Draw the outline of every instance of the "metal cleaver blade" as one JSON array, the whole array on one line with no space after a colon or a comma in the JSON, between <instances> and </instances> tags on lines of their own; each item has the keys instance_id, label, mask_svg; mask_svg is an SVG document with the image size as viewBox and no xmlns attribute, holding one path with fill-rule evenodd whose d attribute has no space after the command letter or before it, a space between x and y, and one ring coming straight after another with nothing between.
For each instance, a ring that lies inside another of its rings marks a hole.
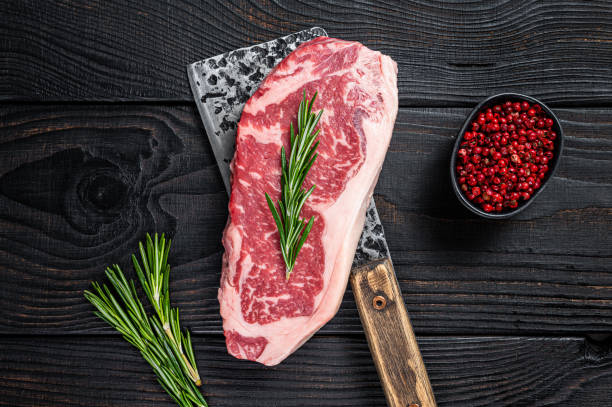
<instances>
[{"instance_id":1,"label":"metal cleaver blade","mask_svg":"<svg viewBox=\"0 0 612 407\"><path fill-rule=\"evenodd\" d=\"M373 199L371 199L366 215L365 223L355 254L350 279L362 323L383 388L389 406L408 406L431 407L435 405L432 391L396 279L382 225ZM190 64L187 70L192 91L228 194L230 193L230 163L234 155L237 127L244 105L270 71L284 58L301 44L319 36L328 36L323 28L315 27L261 44L235 50Z\"/></svg>"}]
</instances>

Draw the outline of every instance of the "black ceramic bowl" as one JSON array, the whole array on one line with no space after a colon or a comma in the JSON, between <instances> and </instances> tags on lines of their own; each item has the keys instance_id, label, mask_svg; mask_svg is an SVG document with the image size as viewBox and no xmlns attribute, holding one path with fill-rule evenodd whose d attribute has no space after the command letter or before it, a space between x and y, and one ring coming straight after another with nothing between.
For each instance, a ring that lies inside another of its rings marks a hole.
<instances>
[{"instance_id":1,"label":"black ceramic bowl","mask_svg":"<svg viewBox=\"0 0 612 407\"><path fill-rule=\"evenodd\" d=\"M469 115L463 125L457 137L450 162L450 168L451 182L456 195L461 203L472 212L482 217L490 219L503 219L508 218L522 211L532 203L545 188L550 180L554 175L557 169L562 154L564 139L563 132L559 120L553 112L542 102L534 98L524 95L512 93L504 93L489 97L480 103ZM495 212L487 213L477 204L470 202L460 189L458 183L456 171L457 153L465 133L474 119L476 118L480 111L501 103L507 101L518 102L526 101L532 104L539 104L546 113L554 122L552 129L557 133L557 137L554 141L555 147L553 151L553 159L548 163L549 169L544 179L542 179L540 188L536 190L529 200L520 202L517 208L500 212Z\"/></svg>"}]
</instances>

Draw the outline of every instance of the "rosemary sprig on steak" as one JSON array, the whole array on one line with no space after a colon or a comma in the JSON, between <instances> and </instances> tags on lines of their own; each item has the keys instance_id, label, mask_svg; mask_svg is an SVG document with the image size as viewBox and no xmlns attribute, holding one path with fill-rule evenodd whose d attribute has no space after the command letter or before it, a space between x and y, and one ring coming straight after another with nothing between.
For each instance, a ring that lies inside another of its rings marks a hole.
<instances>
[{"instance_id":1,"label":"rosemary sprig on steak","mask_svg":"<svg viewBox=\"0 0 612 407\"><path fill-rule=\"evenodd\" d=\"M208 407L206 402L197 386L202 384L198 373L189 332L180 329L178 308L170 308L169 291L169 278L170 268L167 263L170 241L166 242L163 234L159 240L156 233L153 240L147 233L146 249L140 242L140 251L143 267L133 255L133 262L143 289L155 310L156 316L148 316L143 303L139 300L133 280L128 281L118 265L106 268L106 274L113 288L114 292L105 284L92 283L93 291L85 290L85 296L97 309L95 314L121 333L126 340L138 349L145 360L150 364L157 376L159 383L180 407Z\"/></svg>"},{"instance_id":2,"label":"rosemary sprig on steak","mask_svg":"<svg viewBox=\"0 0 612 407\"><path fill-rule=\"evenodd\" d=\"M316 140L320 130L314 130L322 115L323 109L317 114L310 112L317 96L316 92L309 102L306 97L306 91L300 104L297 117L297 131L296 133L292 122L290 126L290 155L288 161L284 146L281 149L281 198L277 201L278 211L267 192L265 193L266 199L276 224L280 237L280 248L286 267L286 279L288 280L293 269L298 255L308 236L314 223L314 215L308 222L299 215L305 202L312 193L316 186L312 185L309 190L302 189L302 185L308 172L312 166L317 156L316 150L319 144Z\"/></svg>"}]
</instances>

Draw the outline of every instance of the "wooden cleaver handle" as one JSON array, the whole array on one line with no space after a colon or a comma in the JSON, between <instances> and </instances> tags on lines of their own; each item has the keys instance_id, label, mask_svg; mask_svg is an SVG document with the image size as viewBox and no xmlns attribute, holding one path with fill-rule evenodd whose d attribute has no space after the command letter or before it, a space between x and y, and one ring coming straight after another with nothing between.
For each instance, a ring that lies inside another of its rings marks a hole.
<instances>
[{"instance_id":1,"label":"wooden cleaver handle","mask_svg":"<svg viewBox=\"0 0 612 407\"><path fill-rule=\"evenodd\" d=\"M350 279L362 323L370 349L389 407L435 407L436 403L430 383L404 303L390 259L382 259L354 268L351 272Z\"/></svg>"}]
</instances>

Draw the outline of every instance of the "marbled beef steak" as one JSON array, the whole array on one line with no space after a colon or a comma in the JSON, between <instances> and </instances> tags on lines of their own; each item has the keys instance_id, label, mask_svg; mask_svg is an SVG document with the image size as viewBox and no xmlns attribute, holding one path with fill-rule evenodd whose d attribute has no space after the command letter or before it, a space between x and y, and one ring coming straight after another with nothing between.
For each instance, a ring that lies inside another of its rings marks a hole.
<instances>
[{"instance_id":1,"label":"marbled beef steak","mask_svg":"<svg viewBox=\"0 0 612 407\"><path fill-rule=\"evenodd\" d=\"M398 68L393 60L360 44L326 37L319 37L300 46L281 62L267 77L245 106L238 127L235 155L231 164L232 175L228 222L223 237L224 252L219 298L228 351L236 357L271 365L280 363L336 314L345 290L357 243L363 228L365 214L389 144L398 106L396 78ZM303 217L315 216L314 226L297 259L296 265L289 280L285 280L285 267L279 248L279 235L263 193L268 192L274 200L280 196L280 149L283 144L288 150L289 126L295 119L304 89L309 99L316 90L319 94L313 110L325 109L320 124L318 157L303 186L318 185L301 212Z\"/></svg>"}]
</instances>

